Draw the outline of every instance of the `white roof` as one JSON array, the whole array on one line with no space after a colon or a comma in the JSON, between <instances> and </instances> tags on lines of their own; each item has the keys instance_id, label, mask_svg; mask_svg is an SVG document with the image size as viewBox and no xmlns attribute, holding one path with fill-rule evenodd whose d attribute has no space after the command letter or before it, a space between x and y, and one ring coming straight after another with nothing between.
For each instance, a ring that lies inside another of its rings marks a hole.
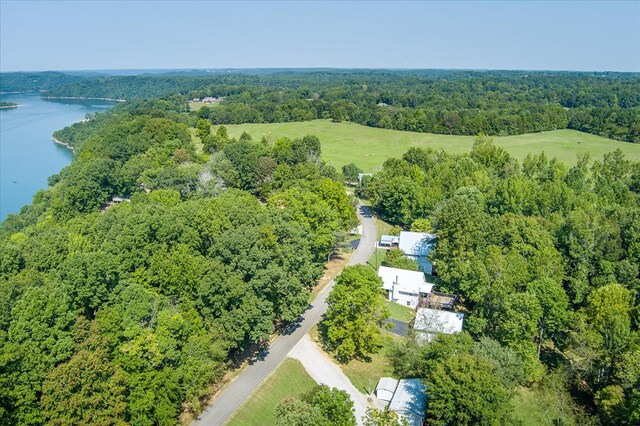
<instances>
[{"instance_id":1,"label":"white roof","mask_svg":"<svg viewBox=\"0 0 640 426\"><path fill-rule=\"evenodd\" d=\"M388 377L382 377L379 382L376 388L376 396L377 398L388 402L392 399L395 391L398 384L398 381L392 378Z\"/></svg>"},{"instance_id":2,"label":"white roof","mask_svg":"<svg viewBox=\"0 0 640 426\"><path fill-rule=\"evenodd\" d=\"M397 236L383 234L381 237L380 241L383 242L399 243L399 237Z\"/></svg>"},{"instance_id":3,"label":"white roof","mask_svg":"<svg viewBox=\"0 0 640 426\"><path fill-rule=\"evenodd\" d=\"M434 284L426 282L424 273L420 271L413 271L396 268L381 266L378 271L378 275L382 278L384 289L395 292L399 291L399 292L418 295L421 293L425 294L430 293Z\"/></svg>"},{"instance_id":4,"label":"white roof","mask_svg":"<svg viewBox=\"0 0 640 426\"><path fill-rule=\"evenodd\" d=\"M400 235L399 248L401 250L408 256L427 256L433 246L431 241L435 239L435 234L419 232L401 231Z\"/></svg>"},{"instance_id":5,"label":"white roof","mask_svg":"<svg viewBox=\"0 0 640 426\"><path fill-rule=\"evenodd\" d=\"M426 391L426 387L420 379L404 379L399 381L396 391L389 405L389 409L408 419L410 424L421 425L424 418L427 398Z\"/></svg>"},{"instance_id":6,"label":"white roof","mask_svg":"<svg viewBox=\"0 0 640 426\"><path fill-rule=\"evenodd\" d=\"M414 329L418 331L423 331L429 333L439 333L454 334L462 331L464 315L461 313L425 308L418 308L416 314L416 318L414 324Z\"/></svg>"}]
</instances>

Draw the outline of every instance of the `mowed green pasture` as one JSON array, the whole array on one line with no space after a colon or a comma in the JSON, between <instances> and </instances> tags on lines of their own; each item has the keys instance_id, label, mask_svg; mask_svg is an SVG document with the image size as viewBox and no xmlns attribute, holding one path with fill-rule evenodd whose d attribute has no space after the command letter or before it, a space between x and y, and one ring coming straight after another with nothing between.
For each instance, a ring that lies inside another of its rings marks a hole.
<instances>
[{"instance_id":1,"label":"mowed green pasture","mask_svg":"<svg viewBox=\"0 0 640 426\"><path fill-rule=\"evenodd\" d=\"M452 153L462 153L470 151L474 137L446 135L390 130L369 127L351 123L334 123L329 120L316 120L305 122L231 125L227 126L230 136L239 137L245 130L256 140L260 140L265 135L270 142L280 137L298 138L310 134L318 136L322 144L323 159L337 168L352 162L367 172L374 172L380 170L383 162L388 158L399 157L411 147L431 147L435 149L443 149ZM568 164L575 164L578 153L590 152L592 160L602 158L603 154L619 148L625 153L627 159L640 161L640 144L621 142L573 130L564 129L554 131L495 138L496 144L503 147L516 158L523 159L529 153L539 153L544 151L549 158L555 157Z\"/></svg>"},{"instance_id":2,"label":"mowed green pasture","mask_svg":"<svg viewBox=\"0 0 640 426\"><path fill-rule=\"evenodd\" d=\"M308 392L316 386L316 382L311 378L298 360L287 358L277 369L239 409L227 424L229 426L251 426L272 425L276 423L275 408L286 397L301 397L304 393Z\"/></svg>"}]
</instances>

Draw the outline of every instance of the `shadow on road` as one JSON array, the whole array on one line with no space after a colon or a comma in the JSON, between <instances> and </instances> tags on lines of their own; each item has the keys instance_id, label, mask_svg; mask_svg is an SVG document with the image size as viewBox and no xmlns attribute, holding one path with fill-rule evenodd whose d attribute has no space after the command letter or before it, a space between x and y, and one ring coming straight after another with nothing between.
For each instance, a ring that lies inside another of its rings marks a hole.
<instances>
[{"instance_id":1,"label":"shadow on road","mask_svg":"<svg viewBox=\"0 0 640 426\"><path fill-rule=\"evenodd\" d=\"M360 206L359 209L360 214L365 218L371 218L372 216L371 209L368 207L364 206Z\"/></svg>"}]
</instances>

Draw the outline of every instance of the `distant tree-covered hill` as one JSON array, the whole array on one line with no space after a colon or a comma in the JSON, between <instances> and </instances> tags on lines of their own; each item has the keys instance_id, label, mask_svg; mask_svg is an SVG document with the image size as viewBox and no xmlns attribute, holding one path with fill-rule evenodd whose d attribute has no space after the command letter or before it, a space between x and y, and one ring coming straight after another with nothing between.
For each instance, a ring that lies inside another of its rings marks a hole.
<instances>
[{"instance_id":1,"label":"distant tree-covered hill","mask_svg":"<svg viewBox=\"0 0 640 426\"><path fill-rule=\"evenodd\" d=\"M226 98L214 108L201 108L196 115L209 120L214 124L227 124L302 121L320 118L353 122L373 127L443 134L474 135L481 133L492 135L511 135L569 128L628 142L640 142L640 73L622 73L413 70L409 71L316 69L312 70L232 70L208 73L168 71L164 74L84 77L70 75L68 85L62 79L50 84L38 83L38 90L47 90L46 96L139 99L155 98L178 93L186 98L213 96ZM24 81L11 87L28 87L28 75L20 77Z\"/></svg>"},{"instance_id":2,"label":"distant tree-covered hill","mask_svg":"<svg viewBox=\"0 0 640 426\"><path fill-rule=\"evenodd\" d=\"M0 73L0 93L19 92L29 92L44 91L78 82L85 79L85 77L57 72L13 72L9 73Z\"/></svg>"}]
</instances>

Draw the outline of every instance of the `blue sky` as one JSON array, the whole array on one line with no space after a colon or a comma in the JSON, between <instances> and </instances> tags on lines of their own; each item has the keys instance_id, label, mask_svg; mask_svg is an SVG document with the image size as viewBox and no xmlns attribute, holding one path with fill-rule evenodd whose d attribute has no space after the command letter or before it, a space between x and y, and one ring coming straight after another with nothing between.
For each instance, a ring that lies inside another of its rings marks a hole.
<instances>
[{"instance_id":1,"label":"blue sky","mask_svg":"<svg viewBox=\"0 0 640 426\"><path fill-rule=\"evenodd\" d=\"M519 69L640 71L640 1L612 2L553 2L549 1L523 2L243 2L99 1L28 1L0 0L0 71L107 69L300 67Z\"/></svg>"}]
</instances>

